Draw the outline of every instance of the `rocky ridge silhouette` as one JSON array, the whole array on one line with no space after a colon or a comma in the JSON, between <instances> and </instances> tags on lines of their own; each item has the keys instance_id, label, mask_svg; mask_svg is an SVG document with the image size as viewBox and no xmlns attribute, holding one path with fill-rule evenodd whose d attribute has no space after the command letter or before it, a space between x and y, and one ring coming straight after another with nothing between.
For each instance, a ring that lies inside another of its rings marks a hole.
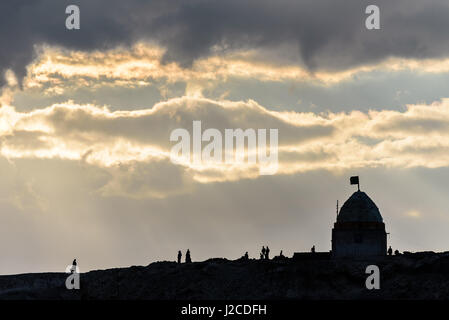
<instances>
[{"instance_id":1,"label":"rocky ridge silhouette","mask_svg":"<svg viewBox=\"0 0 449 320\"><path fill-rule=\"evenodd\" d=\"M68 275L64 273L40 273L0 276L0 299L155 299L159 300L240 299L327 299L449 299L449 252L440 253L422 252L420 253L408 253L397 256L388 256L376 259L354 260L309 259L277 258L270 260L230 260L219 258L187 264L178 264L174 262L156 262L149 265L93 271L81 274L81 288L77 290L68 290L65 286L65 280ZM380 290L367 290L364 282L368 276L365 272L367 265L376 264L380 269Z\"/></svg>"}]
</instances>

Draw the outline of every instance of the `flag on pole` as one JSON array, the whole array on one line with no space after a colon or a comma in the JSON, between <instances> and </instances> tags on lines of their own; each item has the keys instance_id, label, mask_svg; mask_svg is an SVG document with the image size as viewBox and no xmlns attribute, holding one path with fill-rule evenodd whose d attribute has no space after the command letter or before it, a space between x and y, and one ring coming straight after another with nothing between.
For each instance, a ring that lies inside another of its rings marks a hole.
<instances>
[{"instance_id":1,"label":"flag on pole","mask_svg":"<svg viewBox=\"0 0 449 320\"><path fill-rule=\"evenodd\" d=\"M358 189L360 192L359 181L359 176L353 176L351 177L350 178L350 184L352 185L356 185L354 184L358 185Z\"/></svg>"}]
</instances>

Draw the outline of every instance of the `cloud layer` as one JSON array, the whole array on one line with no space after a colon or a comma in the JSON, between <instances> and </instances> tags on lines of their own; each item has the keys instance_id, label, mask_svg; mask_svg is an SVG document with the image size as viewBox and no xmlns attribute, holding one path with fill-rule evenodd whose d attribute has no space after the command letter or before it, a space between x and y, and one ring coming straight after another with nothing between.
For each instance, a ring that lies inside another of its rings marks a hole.
<instances>
[{"instance_id":1,"label":"cloud layer","mask_svg":"<svg viewBox=\"0 0 449 320\"><path fill-rule=\"evenodd\" d=\"M361 74L373 72L401 72L405 71L429 74L449 73L449 59L424 59L426 60L390 58L382 63L359 67L337 72L312 72L294 64L279 66L265 62L257 61L257 53L253 51L239 51L228 55L212 56L196 60L192 68L184 68L177 63L163 63L164 48L144 43L137 43L131 48L118 48L110 50L89 52L64 50L57 47L41 46L38 51L39 55L28 68L28 73L24 84L25 88L38 88L43 90L46 95L62 94L66 89L86 87L95 89L104 86L120 86L132 88L142 86L158 85L161 91L165 89L167 85L180 82L188 84L187 93L196 94L195 90L209 89L215 86L221 85L230 79L256 80L263 82L285 82L290 81L328 86L353 79ZM12 73L8 73L8 83L12 86L17 83Z\"/></svg>"},{"instance_id":2,"label":"cloud layer","mask_svg":"<svg viewBox=\"0 0 449 320\"><path fill-rule=\"evenodd\" d=\"M190 161L175 163L170 162L170 150L175 143L170 141L170 133L177 128L184 128L192 134L192 123L196 120L202 121L202 129L215 128L224 134L224 129L279 129L279 169L277 174L291 174L321 169L335 171L372 167L392 167L403 168L420 167L435 168L449 165L449 120L449 99L429 105L410 105L405 112L393 111L381 111L319 114L271 111L253 101L244 102L218 101L203 98L181 97L157 104L151 108L134 111L111 111L105 107L67 103L27 112L17 112L14 108L4 106L0 111L1 154L8 159L62 159L79 161L87 165L103 168L105 173L110 175L111 180L98 191L105 195L120 195L132 197L160 197L189 190L193 183L206 183L238 180L259 177L259 164L214 162L196 164Z\"/></svg>"},{"instance_id":3,"label":"cloud layer","mask_svg":"<svg viewBox=\"0 0 449 320\"><path fill-rule=\"evenodd\" d=\"M35 45L47 44L65 47L69 49L90 50L127 46L142 40L152 41L165 48L164 61L177 61L183 66L189 66L198 58L240 50L257 49L259 57L279 64L292 63L305 66L311 70L342 70L379 61L388 57L425 58L440 58L448 55L449 4L445 0L419 1L402 0L396 1L379 0L375 3L381 8L381 30L369 31L364 28L366 6L371 3L357 0L343 1L326 0L317 2L284 0L280 1L209 1L197 0L186 3L179 1L157 1L145 2L134 0L125 2L114 0L92 2L87 0L69 1L38 0L31 3L26 1L3 2L0 6L0 37L4 47L0 55L0 70L13 69L20 79L25 75L27 65L33 57ZM81 28L78 32L65 30L65 7L70 4L78 4L81 10Z\"/></svg>"}]
</instances>

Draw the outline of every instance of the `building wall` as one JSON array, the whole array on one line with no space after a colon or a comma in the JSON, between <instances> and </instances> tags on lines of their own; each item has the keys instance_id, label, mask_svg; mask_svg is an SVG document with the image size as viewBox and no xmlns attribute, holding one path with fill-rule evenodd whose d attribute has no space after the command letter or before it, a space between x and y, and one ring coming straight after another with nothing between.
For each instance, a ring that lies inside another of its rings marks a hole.
<instances>
[{"instance_id":1,"label":"building wall","mask_svg":"<svg viewBox=\"0 0 449 320\"><path fill-rule=\"evenodd\" d=\"M332 231L332 256L336 258L366 256L379 256L386 255L387 245L387 236L385 230L377 229L372 230L368 229L342 229L334 228Z\"/></svg>"}]
</instances>

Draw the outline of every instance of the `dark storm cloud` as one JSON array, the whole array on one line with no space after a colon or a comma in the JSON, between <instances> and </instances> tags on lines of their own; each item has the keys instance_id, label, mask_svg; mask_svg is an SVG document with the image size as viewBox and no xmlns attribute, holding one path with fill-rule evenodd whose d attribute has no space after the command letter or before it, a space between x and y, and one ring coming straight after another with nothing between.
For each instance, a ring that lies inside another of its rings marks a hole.
<instances>
[{"instance_id":1,"label":"dark storm cloud","mask_svg":"<svg viewBox=\"0 0 449 320\"><path fill-rule=\"evenodd\" d=\"M216 1L190 1L94 0L63 1L47 0L26 1L20 0L0 2L0 37L2 48L0 52L0 70L11 68L21 77L25 74L25 66L33 59L33 45L44 43L63 46L72 49L88 50L109 48L118 45L129 45L138 40L152 40L168 48L164 61L176 61L188 67L196 58L206 56L214 50L218 51L251 48L261 49L261 56L279 62L305 64L310 70L321 69L336 70L375 61L391 56L421 58L446 56L449 52L449 2L442 0L421 1L415 0L375 1L347 0L343 1L327 0L314 1L302 0L255 1L238 0ZM71 31L65 29L65 7L70 4L78 4L81 10L81 30ZM379 5L381 12L381 30L365 30L365 7L370 4Z\"/></svg>"}]
</instances>

